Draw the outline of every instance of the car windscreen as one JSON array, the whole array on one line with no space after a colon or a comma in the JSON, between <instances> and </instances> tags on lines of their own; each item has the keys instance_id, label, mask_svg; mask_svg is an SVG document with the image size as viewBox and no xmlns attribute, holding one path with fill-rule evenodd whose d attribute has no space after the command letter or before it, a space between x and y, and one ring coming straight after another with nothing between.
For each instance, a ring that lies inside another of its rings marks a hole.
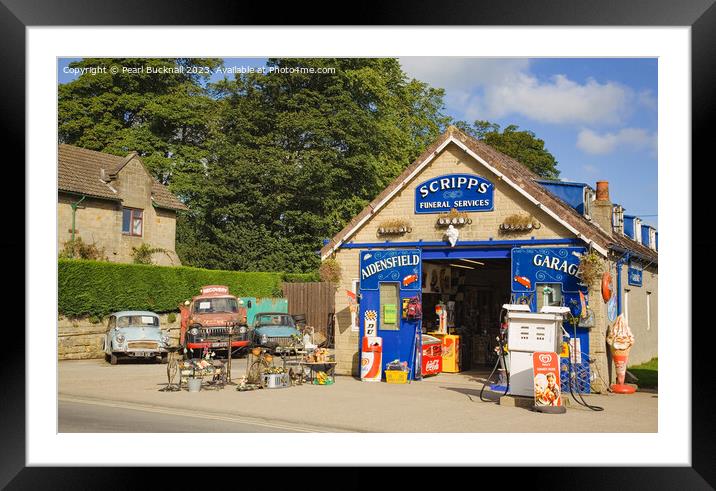
<instances>
[{"instance_id":1,"label":"car windscreen","mask_svg":"<svg viewBox=\"0 0 716 491\"><path fill-rule=\"evenodd\" d=\"M234 313L238 312L238 301L234 298L203 298L195 301L194 304L194 313L216 313L223 312Z\"/></svg>"},{"instance_id":2,"label":"car windscreen","mask_svg":"<svg viewBox=\"0 0 716 491\"><path fill-rule=\"evenodd\" d=\"M159 321L158 317L147 315L132 315L128 316L121 316L117 318L117 327L140 326L159 326Z\"/></svg>"},{"instance_id":3,"label":"car windscreen","mask_svg":"<svg viewBox=\"0 0 716 491\"><path fill-rule=\"evenodd\" d=\"M284 326L294 327L295 325L293 319L290 315L278 314L261 314L256 317L256 323L259 327Z\"/></svg>"}]
</instances>

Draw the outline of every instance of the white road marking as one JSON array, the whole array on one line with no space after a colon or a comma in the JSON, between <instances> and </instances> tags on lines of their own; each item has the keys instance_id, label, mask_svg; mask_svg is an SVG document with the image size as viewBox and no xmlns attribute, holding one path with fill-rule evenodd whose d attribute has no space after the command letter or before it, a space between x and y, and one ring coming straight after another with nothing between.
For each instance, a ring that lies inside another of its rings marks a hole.
<instances>
[{"instance_id":1,"label":"white road marking","mask_svg":"<svg viewBox=\"0 0 716 491\"><path fill-rule=\"evenodd\" d=\"M328 430L305 426L293 425L289 423L270 423L250 418L235 416L225 416L217 414L197 413L198 412L165 407L151 406L133 403L119 402L104 400L96 400L60 395L57 402L65 402L98 406L126 409L153 413L202 419L217 421L232 422L278 429L309 433L322 433L345 432L347 430L335 429Z\"/></svg>"}]
</instances>

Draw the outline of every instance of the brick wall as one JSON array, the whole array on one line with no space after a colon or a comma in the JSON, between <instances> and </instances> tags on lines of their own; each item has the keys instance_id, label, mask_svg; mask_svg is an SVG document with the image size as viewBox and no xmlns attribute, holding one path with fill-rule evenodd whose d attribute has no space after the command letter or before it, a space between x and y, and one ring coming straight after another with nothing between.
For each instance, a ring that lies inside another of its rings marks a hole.
<instances>
[{"instance_id":1,"label":"brick wall","mask_svg":"<svg viewBox=\"0 0 716 491\"><path fill-rule=\"evenodd\" d=\"M143 243L166 249L168 253L157 253L153 255L153 263L161 265L181 265L175 250L176 220L176 211L156 208L152 205L151 198L152 179L139 160L135 158L125 165L116 179L111 184L123 199L122 203L112 201L87 198L81 204L82 208L77 210L75 218L76 236L80 237L87 243L94 243L104 249L109 261L132 263L132 247L138 247ZM65 242L71 239L72 213L70 204L79 200L79 196L58 193L58 249L62 248ZM141 238L122 234L122 206L143 209L143 234Z\"/></svg>"}]
</instances>

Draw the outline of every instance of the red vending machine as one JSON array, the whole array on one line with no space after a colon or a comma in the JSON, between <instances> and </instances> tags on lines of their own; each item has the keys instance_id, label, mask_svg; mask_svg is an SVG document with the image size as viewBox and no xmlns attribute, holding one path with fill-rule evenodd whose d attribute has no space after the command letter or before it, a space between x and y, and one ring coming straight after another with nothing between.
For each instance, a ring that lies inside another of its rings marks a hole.
<instances>
[{"instance_id":1,"label":"red vending machine","mask_svg":"<svg viewBox=\"0 0 716 491\"><path fill-rule=\"evenodd\" d=\"M442 344L441 340L433 336L427 335L422 335L422 376L437 375L442 371Z\"/></svg>"}]
</instances>

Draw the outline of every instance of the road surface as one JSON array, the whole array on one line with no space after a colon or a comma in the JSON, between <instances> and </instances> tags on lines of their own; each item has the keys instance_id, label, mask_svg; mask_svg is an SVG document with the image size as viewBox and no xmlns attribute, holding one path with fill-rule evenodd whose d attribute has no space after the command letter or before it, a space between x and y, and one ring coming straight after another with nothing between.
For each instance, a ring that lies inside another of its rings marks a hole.
<instances>
[{"instance_id":1,"label":"road surface","mask_svg":"<svg viewBox=\"0 0 716 491\"><path fill-rule=\"evenodd\" d=\"M95 401L61 397L59 401L58 420L59 432L93 433L98 432L145 433L215 432L219 433L288 432L315 432L320 430L288 423L274 422L227 415L227 416L213 414L195 415L188 411L174 409L104 401Z\"/></svg>"}]
</instances>

